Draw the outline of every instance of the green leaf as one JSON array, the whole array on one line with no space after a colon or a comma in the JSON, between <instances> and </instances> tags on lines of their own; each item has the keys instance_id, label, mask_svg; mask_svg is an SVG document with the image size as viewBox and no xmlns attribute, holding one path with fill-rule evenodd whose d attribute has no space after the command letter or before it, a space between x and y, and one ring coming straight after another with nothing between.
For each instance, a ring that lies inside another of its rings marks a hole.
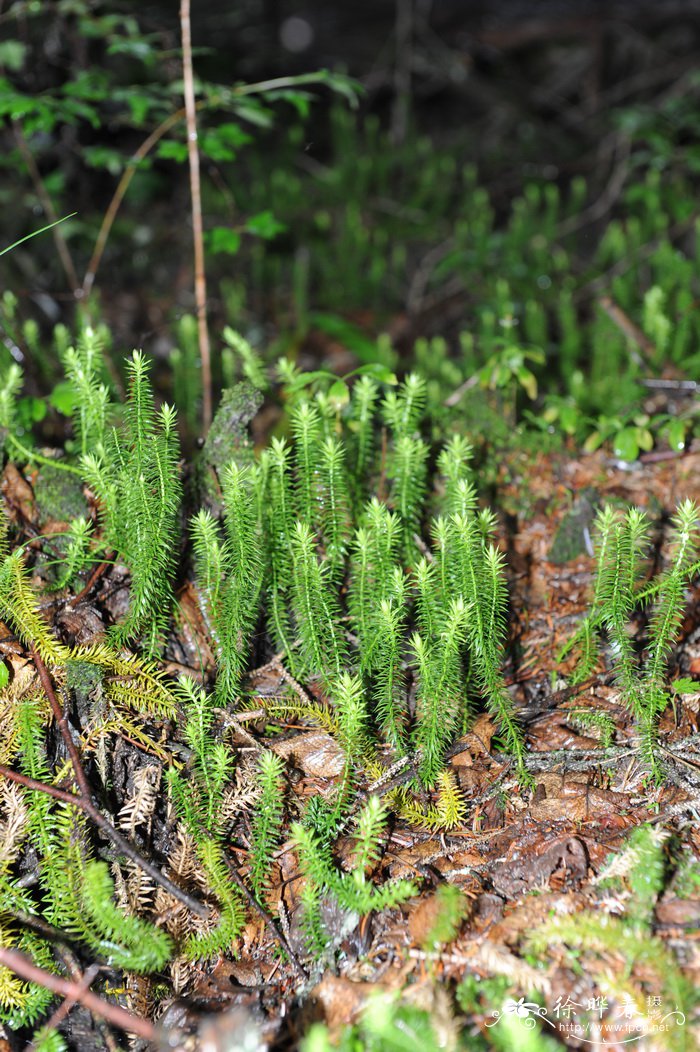
<instances>
[{"instance_id":1,"label":"green leaf","mask_svg":"<svg viewBox=\"0 0 700 1052\"><path fill-rule=\"evenodd\" d=\"M51 393L48 400L51 406L56 409L59 413L66 416L70 416L76 405L76 392L72 383L65 381L57 384Z\"/></svg>"},{"instance_id":2,"label":"green leaf","mask_svg":"<svg viewBox=\"0 0 700 1052\"><path fill-rule=\"evenodd\" d=\"M247 221L245 227L246 231L266 240L271 240L278 234L287 230L287 225L276 219L271 211L267 210L250 217Z\"/></svg>"},{"instance_id":3,"label":"green leaf","mask_svg":"<svg viewBox=\"0 0 700 1052\"><path fill-rule=\"evenodd\" d=\"M684 420L676 419L669 423L667 430L667 438L670 448L676 451L680 451L684 449L686 444L686 426Z\"/></svg>"},{"instance_id":4,"label":"green leaf","mask_svg":"<svg viewBox=\"0 0 700 1052\"><path fill-rule=\"evenodd\" d=\"M674 693L679 694L693 694L700 693L700 683L689 678L682 678L672 682L671 686Z\"/></svg>"},{"instance_id":5,"label":"green leaf","mask_svg":"<svg viewBox=\"0 0 700 1052\"><path fill-rule=\"evenodd\" d=\"M0 690L5 688L9 681L9 670L5 662L0 662Z\"/></svg>"},{"instance_id":6,"label":"green leaf","mask_svg":"<svg viewBox=\"0 0 700 1052\"><path fill-rule=\"evenodd\" d=\"M636 460L639 454L638 428L634 427L626 427L616 433L613 440L613 445L615 456L626 461L632 461Z\"/></svg>"},{"instance_id":7,"label":"green leaf","mask_svg":"<svg viewBox=\"0 0 700 1052\"><path fill-rule=\"evenodd\" d=\"M160 143L157 150L157 154L160 158L173 160L178 163L182 163L187 159L188 149L186 144L172 140L167 140Z\"/></svg>"},{"instance_id":8,"label":"green leaf","mask_svg":"<svg viewBox=\"0 0 700 1052\"><path fill-rule=\"evenodd\" d=\"M349 392L347 384L342 380L336 380L329 389L327 395L329 402L336 411L340 411L349 401Z\"/></svg>"},{"instance_id":9,"label":"green leaf","mask_svg":"<svg viewBox=\"0 0 700 1052\"><path fill-rule=\"evenodd\" d=\"M537 380L535 376L529 369L524 366L519 366L516 370L517 377L520 384L526 392L529 398L534 401L537 396Z\"/></svg>"},{"instance_id":10,"label":"green leaf","mask_svg":"<svg viewBox=\"0 0 700 1052\"><path fill-rule=\"evenodd\" d=\"M206 233L206 237L207 249L213 254L225 254L234 255L238 252L241 242L241 236L239 232L228 227L215 227Z\"/></svg>"},{"instance_id":11,"label":"green leaf","mask_svg":"<svg viewBox=\"0 0 700 1052\"><path fill-rule=\"evenodd\" d=\"M653 448L654 440L652 433L648 428L640 426L635 427L636 435L637 445L643 450L648 452Z\"/></svg>"},{"instance_id":12,"label":"green leaf","mask_svg":"<svg viewBox=\"0 0 700 1052\"><path fill-rule=\"evenodd\" d=\"M583 451L587 453L591 453L597 450L602 444L606 437L599 431L594 431L588 436L583 445Z\"/></svg>"},{"instance_id":13,"label":"green leaf","mask_svg":"<svg viewBox=\"0 0 700 1052\"><path fill-rule=\"evenodd\" d=\"M394 386L398 383L398 379L395 373L388 367L378 362L371 362L361 366L354 370L349 374L350 376L361 375L369 375L379 382L389 385Z\"/></svg>"},{"instance_id":14,"label":"green leaf","mask_svg":"<svg viewBox=\"0 0 700 1052\"><path fill-rule=\"evenodd\" d=\"M27 396L18 400L17 407L17 419L20 425L27 430L31 430L32 424L40 422L45 418L47 411L47 405L45 400L31 396Z\"/></svg>"},{"instance_id":15,"label":"green leaf","mask_svg":"<svg viewBox=\"0 0 700 1052\"><path fill-rule=\"evenodd\" d=\"M0 66L12 72L19 72L24 65L27 49L27 45L20 41L11 39L0 43Z\"/></svg>"}]
</instances>

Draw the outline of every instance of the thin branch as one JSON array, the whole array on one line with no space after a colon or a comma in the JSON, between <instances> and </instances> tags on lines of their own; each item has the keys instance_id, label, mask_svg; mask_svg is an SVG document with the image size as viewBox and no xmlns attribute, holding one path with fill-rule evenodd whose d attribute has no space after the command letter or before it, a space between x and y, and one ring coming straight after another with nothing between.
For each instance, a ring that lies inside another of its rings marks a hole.
<instances>
[{"instance_id":1,"label":"thin branch","mask_svg":"<svg viewBox=\"0 0 700 1052\"><path fill-rule=\"evenodd\" d=\"M83 295L87 296L92 288L110 232L120 206L140 162L147 156L162 137L185 116L185 108L183 107L169 115L144 141L132 156L120 178L118 185L103 218L99 233L82 284Z\"/></svg>"},{"instance_id":2,"label":"thin branch","mask_svg":"<svg viewBox=\"0 0 700 1052\"><path fill-rule=\"evenodd\" d=\"M202 411L204 432L208 430L212 417L211 360L206 308L207 297L204 252L200 174L192 53L190 10L190 0L181 0L180 13L184 92L186 112L188 152L189 158L193 237L194 245L195 295L202 380Z\"/></svg>"},{"instance_id":3,"label":"thin branch","mask_svg":"<svg viewBox=\"0 0 700 1052\"><path fill-rule=\"evenodd\" d=\"M13 131L19 150L26 165L45 214L52 224L52 236L55 243L56 249L73 294L77 299L80 295L80 284L67 243L65 239L59 218L33 155L28 145L19 121L13 121Z\"/></svg>"},{"instance_id":4,"label":"thin branch","mask_svg":"<svg viewBox=\"0 0 700 1052\"><path fill-rule=\"evenodd\" d=\"M133 1014L115 1004L109 1003L90 991L83 988L81 983L65 980L37 966L28 957L16 950L0 946L0 964L9 969L26 981L33 982L60 996L82 1004L91 1011L110 1023L149 1042L154 1042L157 1035L156 1027L149 1021Z\"/></svg>"},{"instance_id":5,"label":"thin branch","mask_svg":"<svg viewBox=\"0 0 700 1052\"><path fill-rule=\"evenodd\" d=\"M77 991L72 996L67 996L43 1026L42 1029L50 1030L57 1028L77 1002L79 994L87 992L101 969L96 965L91 965L80 978L75 977L73 981L77 984ZM26 1046L25 1052L33 1052L36 1047L33 1041Z\"/></svg>"},{"instance_id":6,"label":"thin branch","mask_svg":"<svg viewBox=\"0 0 700 1052\"><path fill-rule=\"evenodd\" d=\"M606 295L599 298L598 304L614 324L624 335L629 343L636 345L640 353L636 353L634 349L630 347L630 356L636 365L651 368L656 349L653 343L622 309L613 301L611 297Z\"/></svg>"}]
</instances>

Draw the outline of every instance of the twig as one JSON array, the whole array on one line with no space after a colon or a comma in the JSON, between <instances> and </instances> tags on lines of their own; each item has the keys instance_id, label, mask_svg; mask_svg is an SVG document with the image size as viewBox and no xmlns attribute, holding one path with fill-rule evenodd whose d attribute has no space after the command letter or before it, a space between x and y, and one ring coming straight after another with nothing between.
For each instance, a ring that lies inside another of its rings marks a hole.
<instances>
[{"instance_id":1,"label":"twig","mask_svg":"<svg viewBox=\"0 0 700 1052\"><path fill-rule=\"evenodd\" d=\"M115 827L105 818L94 802L91 789L67 722L67 716L58 699L46 666L37 652L33 650L33 657L42 686L45 692L70 758L80 794L71 794L57 788L28 780L6 768L0 768L0 773L11 779L80 807L105 834L120 851L179 901L198 916L204 918L208 917L209 912L205 905L182 889L143 856L133 844L119 833Z\"/></svg>"},{"instance_id":2,"label":"twig","mask_svg":"<svg viewBox=\"0 0 700 1052\"><path fill-rule=\"evenodd\" d=\"M101 562L95 569L81 591L67 602L66 606L71 607L75 606L83 600L93 588L97 582L111 566L111 562Z\"/></svg>"},{"instance_id":3,"label":"twig","mask_svg":"<svg viewBox=\"0 0 700 1052\"><path fill-rule=\"evenodd\" d=\"M21 125L18 121L13 121L13 131L19 150L26 165L47 219L52 222L52 236L55 243L56 249L73 294L77 299L81 294L80 283L73 262L60 222L52 201L33 155L26 141Z\"/></svg>"},{"instance_id":4,"label":"twig","mask_svg":"<svg viewBox=\"0 0 700 1052\"><path fill-rule=\"evenodd\" d=\"M204 432L208 430L212 418L211 365L210 348L207 324L206 303L207 297L204 252L199 158L193 71L190 14L190 0L181 0L180 13L184 91L186 115L194 248L195 286L195 295L202 380L202 410Z\"/></svg>"},{"instance_id":5,"label":"twig","mask_svg":"<svg viewBox=\"0 0 700 1052\"><path fill-rule=\"evenodd\" d=\"M0 964L9 969L26 981L34 982L60 996L82 1004L87 1008L110 1023L149 1042L155 1042L157 1031L153 1023L101 998L83 987L81 983L65 980L37 966L28 957L16 950L0 946Z\"/></svg>"},{"instance_id":6,"label":"twig","mask_svg":"<svg viewBox=\"0 0 700 1052\"><path fill-rule=\"evenodd\" d=\"M225 858L229 873L235 884L244 895L250 905L260 916L274 937L281 945L287 954L294 969L303 980L309 979L307 973L301 964L286 936L282 932L266 909L258 902L256 898L239 875L235 867L228 858Z\"/></svg>"},{"instance_id":7,"label":"twig","mask_svg":"<svg viewBox=\"0 0 700 1052\"><path fill-rule=\"evenodd\" d=\"M56 1028L69 1013L78 1000L80 994L87 992L99 972L99 966L91 965L80 978L75 977L76 991L72 996L67 996L61 1004L42 1027L42 1029L51 1030ZM36 1047L33 1041L26 1046L25 1052L33 1052Z\"/></svg>"},{"instance_id":8,"label":"twig","mask_svg":"<svg viewBox=\"0 0 700 1052\"><path fill-rule=\"evenodd\" d=\"M613 300L610 296L602 296L598 301L599 305L610 319L629 341L638 347L641 353L637 354L634 349L630 348L630 356L636 365L651 368L656 348L643 332Z\"/></svg>"},{"instance_id":9,"label":"twig","mask_svg":"<svg viewBox=\"0 0 700 1052\"><path fill-rule=\"evenodd\" d=\"M120 206L139 164L150 152L157 143L170 129L184 118L186 108L182 107L168 116L144 141L132 156L120 178L118 185L103 218L93 251L82 284L83 295L87 296L92 288L110 232Z\"/></svg>"}]
</instances>

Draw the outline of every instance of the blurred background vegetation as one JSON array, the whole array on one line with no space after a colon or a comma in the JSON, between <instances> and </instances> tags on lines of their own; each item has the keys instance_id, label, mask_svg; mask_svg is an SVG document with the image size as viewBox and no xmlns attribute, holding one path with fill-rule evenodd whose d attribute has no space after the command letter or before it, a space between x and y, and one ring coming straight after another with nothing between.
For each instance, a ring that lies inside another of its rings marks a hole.
<instances>
[{"instance_id":1,"label":"blurred background vegetation","mask_svg":"<svg viewBox=\"0 0 700 1052\"><path fill-rule=\"evenodd\" d=\"M630 461L655 447L680 451L693 441L697 420L694 380L699 363L697 177L700 170L700 3L459 3L448 0L399 0L341 5L264 0L230 3L196 0L192 16L215 381L222 388L244 373L263 384L281 354L297 365L342 374L374 360L400 372L417 365L430 381L430 408L437 427L449 427L453 417L495 447L513 442L592 449L607 441L616 456ZM6 245L58 216L76 215L2 257L2 367L17 359L25 369L25 416L42 427L45 441L61 444L63 430L58 358L76 324L101 324L114 353L115 386L124 352L137 345L155 359L162 396L177 399L186 439L198 431L200 383L192 281L191 225L177 4L88 0L19 0L0 10L0 204ZM296 80L324 68L329 75Z\"/></svg>"}]
</instances>

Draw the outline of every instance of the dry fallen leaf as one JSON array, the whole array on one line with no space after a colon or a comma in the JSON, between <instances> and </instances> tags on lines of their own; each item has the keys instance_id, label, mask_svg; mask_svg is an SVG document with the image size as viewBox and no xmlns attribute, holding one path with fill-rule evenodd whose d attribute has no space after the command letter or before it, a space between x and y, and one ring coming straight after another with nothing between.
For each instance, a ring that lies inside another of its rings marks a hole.
<instances>
[{"instance_id":1,"label":"dry fallen leaf","mask_svg":"<svg viewBox=\"0 0 700 1052\"><path fill-rule=\"evenodd\" d=\"M320 732L303 733L285 741L271 743L270 749L284 759L291 759L295 765L310 776L327 778L338 777L343 772L345 764L345 754L332 737L326 733Z\"/></svg>"}]
</instances>

